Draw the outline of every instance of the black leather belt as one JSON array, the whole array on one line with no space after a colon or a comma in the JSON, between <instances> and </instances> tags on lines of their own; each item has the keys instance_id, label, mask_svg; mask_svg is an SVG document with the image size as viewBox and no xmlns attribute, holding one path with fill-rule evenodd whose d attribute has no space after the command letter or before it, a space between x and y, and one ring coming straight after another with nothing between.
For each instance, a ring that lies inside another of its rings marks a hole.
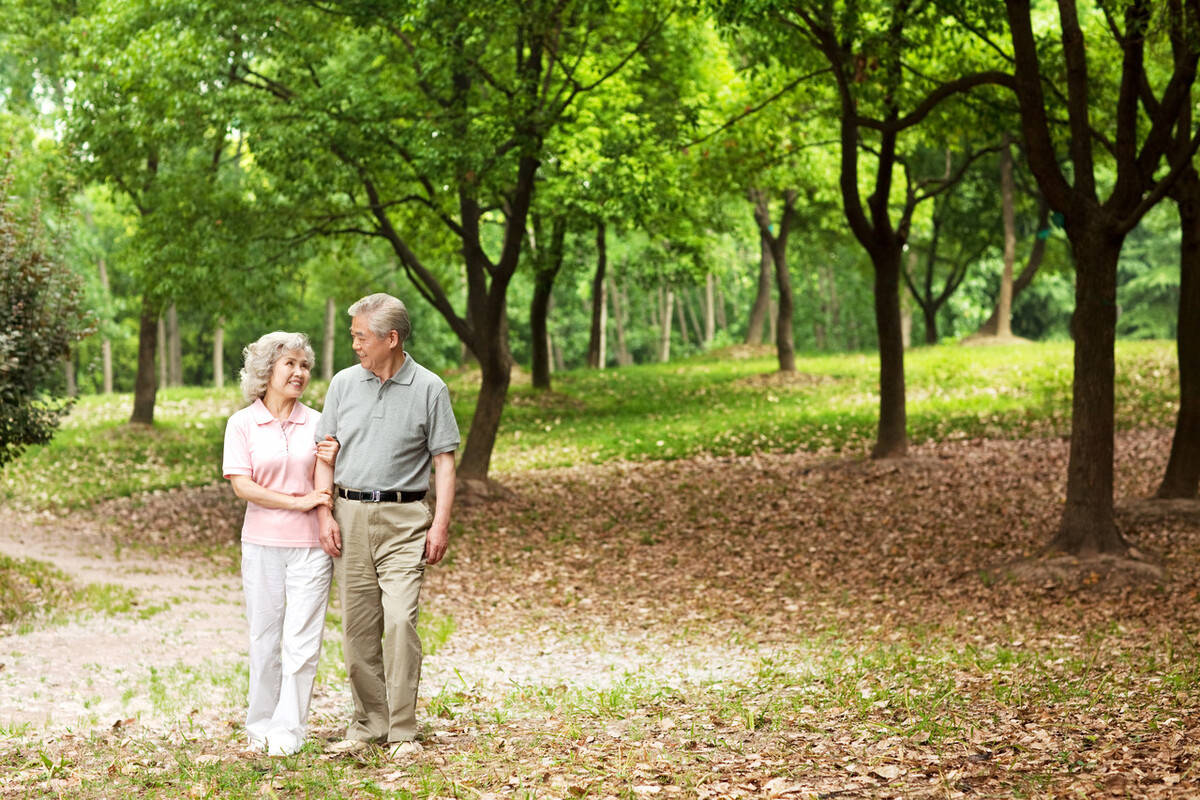
<instances>
[{"instance_id":1,"label":"black leather belt","mask_svg":"<svg viewBox=\"0 0 1200 800\"><path fill-rule=\"evenodd\" d=\"M419 491L363 491L351 490L337 487L337 495L343 498L363 502L394 502L407 503L420 501L424 499L427 493L425 490Z\"/></svg>"}]
</instances>

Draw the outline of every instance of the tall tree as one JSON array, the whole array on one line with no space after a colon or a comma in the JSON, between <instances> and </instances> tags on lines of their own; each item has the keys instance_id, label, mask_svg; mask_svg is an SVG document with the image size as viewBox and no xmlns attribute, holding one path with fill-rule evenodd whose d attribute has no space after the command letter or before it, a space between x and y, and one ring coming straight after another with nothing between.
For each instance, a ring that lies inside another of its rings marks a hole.
<instances>
[{"instance_id":1,"label":"tall tree","mask_svg":"<svg viewBox=\"0 0 1200 800\"><path fill-rule=\"evenodd\" d=\"M852 233L870 257L874 272L875 317L880 358L880 413L873 458L904 456L907 448L903 337L900 304L901 260L911 221L911 207L903 208L894 219L891 203L900 134L916 129L946 100L985 84L1010 82L1009 76L996 70L971 71L973 48L958 29L943 24L942 10L935 4L905 0L899 2L839 4L824 1L786 2L751 1L720 3L731 19L746 23L775 38L774 55L793 60L797 41L822 60L836 97L840 159L839 185L843 210ZM874 162L873 188L864 199L860 171L864 154ZM953 51L957 58L949 62L938 55Z\"/></svg>"},{"instance_id":2,"label":"tall tree","mask_svg":"<svg viewBox=\"0 0 1200 800\"><path fill-rule=\"evenodd\" d=\"M1180 404L1167 466L1156 494L1160 498L1195 498L1200 491L1200 175L1195 166L1193 157L1186 163L1168 194L1178 209L1181 234L1179 259L1180 285L1177 321L1177 356L1180 379ZM1172 158L1186 157L1189 153L1193 114L1190 100L1182 105L1172 145ZM1156 101L1151 93L1142 99L1153 108Z\"/></svg>"},{"instance_id":3,"label":"tall tree","mask_svg":"<svg viewBox=\"0 0 1200 800\"><path fill-rule=\"evenodd\" d=\"M157 386L154 374L158 320L172 300L185 297L196 307L209 307L218 311L269 297L276 272L260 269L269 262L263 248L250 246L260 231L275 232L287 213L272 214L272 188L262 181L247 191L241 140L232 127L230 112L221 103L224 96L205 64L221 60L228 72L228 55L186 27L196 9L136 0L121 4L80 4L75 19L60 18L46 29L45 37L64 40L65 57L53 67L69 98L63 106L67 142L74 150L79 175L105 185L135 208L137 235L128 239L121 261L132 274L140 306L137 370L131 423L152 424Z\"/></svg>"},{"instance_id":4,"label":"tall tree","mask_svg":"<svg viewBox=\"0 0 1200 800\"><path fill-rule=\"evenodd\" d=\"M1115 524L1113 493L1116 270L1123 240L1144 214L1168 192L1176 178L1189 164L1199 138L1188 131L1186 148L1171 149L1172 138L1196 75L1199 42L1193 35L1200 20L1200 1L1184 0L1162 4L1139 0L1122 4L1123 14L1107 6L1104 29L1085 28L1074 0L1059 0L1057 42L1037 39L1029 0L1006 0L1015 72L1015 88L1030 167L1051 207L1061 214L1076 264L1075 310L1071 328L1075 339L1072 421L1066 504L1050 548L1073 553L1126 553L1127 544ZM1065 100L1070 170L1063 170L1056 157L1055 134L1045 80L1047 52L1060 52L1065 69ZM1089 67L1089 54L1113 47L1120 61L1108 95L1104 90L1105 72ZM1147 65L1147 37L1156 27L1169 33L1170 63ZM1115 180L1105 180L1100 173L1105 167L1096 149L1109 155ZM1095 99L1112 98L1112 106L1100 106Z\"/></svg>"},{"instance_id":5,"label":"tall tree","mask_svg":"<svg viewBox=\"0 0 1200 800\"><path fill-rule=\"evenodd\" d=\"M480 363L482 382L458 472L463 479L485 479L508 390L512 362L507 331L507 292L519 265L546 141L593 92L636 60L672 9L657 4L595 2L588 0L519 4L490 0L466 7L393 0L369 5L355 2L224 4L207 15L211 34L235 54L234 81L250 90L243 119L261 164L314 208L310 218L317 233L375 236L388 243L417 293L435 308ZM456 308L458 282L439 260L447 239L459 250L465 275L466 299ZM598 41L619 43L598 50Z\"/></svg>"}]
</instances>

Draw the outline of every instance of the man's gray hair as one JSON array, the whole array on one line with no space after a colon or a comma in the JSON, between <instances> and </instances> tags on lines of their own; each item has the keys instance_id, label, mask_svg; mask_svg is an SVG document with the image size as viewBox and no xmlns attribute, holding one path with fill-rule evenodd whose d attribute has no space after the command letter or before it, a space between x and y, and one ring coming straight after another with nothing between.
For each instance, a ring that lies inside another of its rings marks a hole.
<instances>
[{"instance_id":1,"label":"man's gray hair","mask_svg":"<svg viewBox=\"0 0 1200 800\"><path fill-rule=\"evenodd\" d=\"M411 322L405 304L394 296L384 293L375 293L362 298L350 306L347 313L352 317L363 315L368 316L370 329L377 337L386 338L391 329L397 331L401 344L409 340L411 332Z\"/></svg>"},{"instance_id":2,"label":"man's gray hair","mask_svg":"<svg viewBox=\"0 0 1200 800\"><path fill-rule=\"evenodd\" d=\"M311 370L315 363L315 355L308 338L305 334L280 331L275 331L264 335L243 349L244 365L240 372L240 381L244 398L250 403L264 396L275 364L285 352L297 352L303 354L303 361Z\"/></svg>"}]
</instances>

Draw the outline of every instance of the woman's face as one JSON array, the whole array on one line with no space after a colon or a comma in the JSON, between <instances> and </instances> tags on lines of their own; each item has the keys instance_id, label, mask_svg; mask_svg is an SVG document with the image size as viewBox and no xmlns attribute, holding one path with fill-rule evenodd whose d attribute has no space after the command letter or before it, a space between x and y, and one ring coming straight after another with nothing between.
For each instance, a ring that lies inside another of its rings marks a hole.
<instances>
[{"instance_id":1,"label":"woman's face","mask_svg":"<svg viewBox=\"0 0 1200 800\"><path fill-rule=\"evenodd\" d=\"M282 352L272 368L271 374L267 389L267 393L286 399L296 399L300 397L309 383L310 377L310 368L304 353L295 350Z\"/></svg>"}]
</instances>

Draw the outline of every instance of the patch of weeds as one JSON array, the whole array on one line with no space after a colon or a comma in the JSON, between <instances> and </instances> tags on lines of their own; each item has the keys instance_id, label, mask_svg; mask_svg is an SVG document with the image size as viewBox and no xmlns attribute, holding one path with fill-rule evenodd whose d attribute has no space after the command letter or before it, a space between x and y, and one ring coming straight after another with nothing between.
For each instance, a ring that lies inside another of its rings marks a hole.
<instances>
[{"instance_id":1,"label":"patch of weeds","mask_svg":"<svg viewBox=\"0 0 1200 800\"><path fill-rule=\"evenodd\" d=\"M445 644L456 629L456 624L452 616L434 613L427 610L420 615L417 628L425 655L433 656L441 646Z\"/></svg>"},{"instance_id":2,"label":"patch of weeds","mask_svg":"<svg viewBox=\"0 0 1200 800\"><path fill-rule=\"evenodd\" d=\"M88 584L77 591L75 595L76 602L88 610L109 616L131 612L136 604L136 593L131 589L113 584L102 583L100 584Z\"/></svg>"},{"instance_id":3,"label":"patch of weeds","mask_svg":"<svg viewBox=\"0 0 1200 800\"><path fill-rule=\"evenodd\" d=\"M16 559L0 554L0 624L9 624L69 607L74 599L75 590L68 576L52 565L45 562L22 558Z\"/></svg>"}]
</instances>

